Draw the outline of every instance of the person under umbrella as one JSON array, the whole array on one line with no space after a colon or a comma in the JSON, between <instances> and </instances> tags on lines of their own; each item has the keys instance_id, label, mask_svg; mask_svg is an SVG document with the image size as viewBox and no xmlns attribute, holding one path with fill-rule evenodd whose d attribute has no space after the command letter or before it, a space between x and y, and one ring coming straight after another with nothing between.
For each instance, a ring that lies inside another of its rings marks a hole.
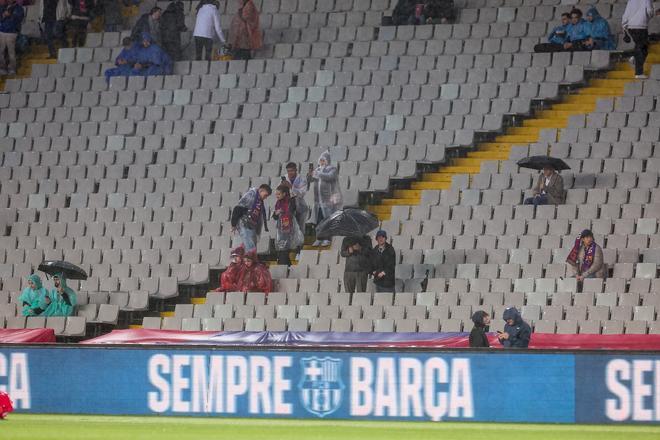
<instances>
[{"instance_id":1,"label":"person under umbrella","mask_svg":"<svg viewBox=\"0 0 660 440\"><path fill-rule=\"evenodd\" d=\"M239 291L238 287L241 280L241 276L244 268L243 259L245 252L243 245L240 245L231 252L231 261L227 269L221 274L220 281L220 286L215 290L218 292L226 292Z\"/></svg>"},{"instance_id":2,"label":"person under umbrella","mask_svg":"<svg viewBox=\"0 0 660 440\"><path fill-rule=\"evenodd\" d=\"M263 292L267 294L272 290L272 280L271 275L267 267L259 262L258 256L255 249L252 251L247 253L244 258L244 266L238 286L237 291L244 292Z\"/></svg>"},{"instance_id":3,"label":"person under umbrella","mask_svg":"<svg viewBox=\"0 0 660 440\"><path fill-rule=\"evenodd\" d=\"M62 272L53 277L54 286L46 299L47 307L43 314L46 316L71 316L77 303L77 297L74 290L67 286L66 277Z\"/></svg>"},{"instance_id":4,"label":"person under umbrella","mask_svg":"<svg viewBox=\"0 0 660 440\"><path fill-rule=\"evenodd\" d=\"M350 293L361 292L366 292L368 275L371 271L372 267L372 255L371 238L366 235L362 237L346 237L343 239L340 253L341 257L346 258L344 277L344 287L345 291Z\"/></svg>"},{"instance_id":5,"label":"person under umbrella","mask_svg":"<svg viewBox=\"0 0 660 440\"><path fill-rule=\"evenodd\" d=\"M602 248L595 243L593 233L588 229L584 229L576 239L573 247L566 260L569 265L569 269L580 283L586 278L606 278L607 271L607 267L604 261Z\"/></svg>"},{"instance_id":6,"label":"person under umbrella","mask_svg":"<svg viewBox=\"0 0 660 440\"><path fill-rule=\"evenodd\" d=\"M565 200L565 193L563 183L563 179L551 165L546 165L539 176L536 184L533 189L533 196L524 200L524 205L534 205L534 206L550 204L554 205L563 204Z\"/></svg>"},{"instance_id":7,"label":"person under umbrella","mask_svg":"<svg viewBox=\"0 0 660 440\"><path fill-rule=\"evenodd\" d=\"M329 151L326 151L320 155L317 164L317 168L308 174L307 181L311 183L314 196L314 206L315 224L319 225L323 220L342 208L342 197L338 179L338 172L337 168L331 164L331 157ZM331 243L327 240L316 240L312 246L327 246Z\"/></svg>"},{"instance_id":8,"label":"person under umbrella","mask_svg":"<svg viewBox=\"0 0 660 440\"><path fill-rule=\"evenodd\" d=\"M33 274L27 277L27 282L28 286L24 289L19 297L20 304L22 304L22 316L37 316L42 314L46 309L48 305L46 301L48 294L47 290L43 286L41 278L37 274Z\"/></svg>"},{"instance_id":9,"label":"person under umbrella","mask_svg":"<svg viewBox=\"0 0 660 440\"><path fill-rule=\"evenodd\" d=\"M296 205L290 195L290 191L288 186L281 184L275 191L275 195L277 200L272 217L276 222L276 227L275 248L277 251L277 264L290 266L291 262L289 253L302 245L304 241L304 237L298 225L296 218Z\"/></svg>"}]
</instances>

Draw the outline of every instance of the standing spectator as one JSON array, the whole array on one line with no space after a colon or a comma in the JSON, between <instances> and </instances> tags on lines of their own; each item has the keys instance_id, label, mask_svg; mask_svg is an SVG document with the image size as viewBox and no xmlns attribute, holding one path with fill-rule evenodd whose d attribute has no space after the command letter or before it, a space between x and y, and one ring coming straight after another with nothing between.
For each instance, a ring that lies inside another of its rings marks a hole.
<instances>
[{"instance_id":1,"label":"standing spectator","mask_svg":"<svg viewBox=\"0 0 660 440\"><path fill-rule=\"evenodd\" d=\"M628 0L622 19L622 26L624 30L632 39L635 45L633 59L634 57L635 74L635 78L640 79L644 79L648 78L644 73L644 64L648 54L649 39L648 36L648 22L655 14L653 4L651 0Z\"/></svg>"},{"instance_id":2,"label":"standing spectator","mask_svg":"<svg viewBox=\"0 0 660 440\"><path fill-rule=\"evenodd\" d=\"M160 46L161 44L160 24L160 20L162 13L162 9L159 7L153 7L150 12L141 16L136 23L131 34L133 41L138 42L142 41L142 36L145 32L151 35L152 42Z\"/></svg>"},{"instance_id":3,"label":"standing spectator","mask_svg":"<svg viewBox=\"0 0 660 440\"><path fill-rule=\"evenodd\" d=\"M241 6L232 20L230 31L230 43L234 58L237 59L248 60L252 58L252 51L262 48L262 35L260 25L259 12L252 0L236 0L241 2Z\"/></svg>"},{"instance_id":4,"label":"standing spectator","mask_svg":"<svg viewBox=\"0 0 660 440\"><path fill-rule=\"evenodd\" d=\"M395 26L416 24L415 21L415 14L416 6L419 0L399 0L394 9L392 13L392 21Z\"/></svg>"},{"instance_id":5,"label":"standing spectator","mask_svg":"<svg viewBox=\"0 0 660 440\"><path fill-rule=\"evenodd\" d=\"M296 207L290 195L290 191L288 186L281 184L275 191L275 195L277 200L272 218L276 220L276 228L275 247L277 251L277 264L290 266L291 262L289 253L303 244L304 238L296 220Z\"/></svg>"},{"instance_id":6,"label":"standing spectator","mask_svg":"<svg viewBox=\"0 0 660 440\"><path fill-rule=\"evenodd\" d=\"M525 322L518 311L515 307L509 307L503 313L503 318L506 322L503 333L498 333L498 338L501 344L506 348L527 348L531 338L531 328L528 323Z\"/></svg>"},{"instance_id":7,"label":"standing spectator","mask_svg":"<svg viewBox=\"0 0 660 440\"><path fill-rule=\"evenodd\" d=\"M160 20L160 30L162 46L163 50L168 54L173 61L181 60L182 56L181 51L181 32L185 32L187 28L185 24L184 6L182 0L175 0L168 5Z\"/></svg>"},{"instance_id":8,"label":"standing spectator","mask_svg":"<svg viewBox=\"0 0 660 440\"><path fill-rule=\"evenodd\" d=\"M119 32L123 30L123 21L122 8L128 5L128 0L101 0L101 4L104 21L104 32Z\"/></svg>"},{"instance_id":9,"label":"standing spectator","mask_svg":"<svg viewBox=\"0 0 660 440\"><path fill-rule=\"evenodd\" d=\"M615 37L611 34L608 22L600 16L599 11L594 7L592 7L587 11L586 16L589 32L589 38L586 45L593 50L612 50L616 49L617 43Z\"/></svg>"},{"instance_id":10,"label":"standing spectator","mask_svg":"<svg viewBox=\"0 0 660 440\"><path fill-rule=\"evenodd\" d=\"M207 61L211 61L214 36L217 36L222 45L226 43L221 25L218 3L213 0L204 0L198 5L195 27L193 33L195 42L196 60L203 60L203 54Z\"/></svg>"},{"instance_id":11,"label":"standing spectator","mask_svg":"<svg viewBox=\"0 0 660 440\"><path fill-rule=\"evenodd\" d=\"M474 326L469 335L469 346L472 348L486 348L490 347L488 338L486 334L490 323L490 317L484 310L478 310L473 314L471 318L474 324Z\"/></svg>"},{"instance_id":12,"label":"standing spectator","mask_svg":"<svg viewBox=\"0 0 660 440\"><path fill-rule=\"evenodd\" d=\"M71 316L77 303L77 299L75 291L67 286L65 275L61 273L53 276L54 287L46 298L47 309L43 312L45 316Z\"/></svg>"},{"instance_id":13,"label":"standing spectator","mask_svg":"<svg viewBox=\"0 0 660 440\"><path fill-rule=\"evenodd\" d=\"M250 188L240 199L237 206L233 209L231 217L232 232L238 232L241 236L246 254L256 250L256 246L263 226L267 230L265 206L264 201L272 192L271 186L264 184L257 188Z\"/></svg>"},{"instance_id":14,"label":"standing spectator","mask_svg":"<svg viewBox=\"0 0 660 440\"><path fill-rule=\"evenodd\" d=\"M317 168L308 174L307 181L313 186L314 196L314 208L315 224L317 225L323 220L342 208L342 198L338 178L338 171L336 167L331 164L331 154L327 151L320 155ZM316 240L313 245L316 246L327 246L331 243L327 240L320 241Z\"/></svg>"},{"instance_id":15,"label":"standing spectator","mask_svg":"<svg viewBox=\"0 0 660 440\"><path fill-rule=\"evenodd\" d=\"M260 263L255 249L246 253L244 259L244 266L238 287L238 291L243 292L263 292L267 294L272 290L272 279L269 270L265 265Z\"/></svg>"},{"instance_id":16,"label":"standing spectator","mask_svg":"<svg viewBox=\"0 0 660 440\"><path fill-rule=\"evenodd\" d=\"M94 8L94 0L69 0L71 12L71 26L73 30L72 46L77 47L83 47L85 44L88 25L92 17L92 11Z\"/></svg>"},{"instance_id":17,"label":"standing spectator","mask_svg":"<svg viewBox=\"0 0 660 440\"><path fill-rule=\"evenodd\" d=\"M344 283L345 291L350 293L361 292L365 292L366 290L368 275L371 270L371 260L372 256L371 241L370 237L366 236L358 238L350 237L345 237L342 243L341 251L340 255L346 259L344 278Z\"/></svg>"},{"instance_id":18,"label":"standing spectator","mask_svg":"<svg viewBox=\"0 0 660 440\"><path fill-rule=\"evenodd\" d=\"M550 166L545 166L537 181L537 182L533 189L533 196L524 200L524 205L534 205L534 206L550 204L556 205L565 203L565 193L563 185L563 179L555 169Z\"/></svg>"},{"instance_id":19,"label":"standing spectator","mask_svg":"<svg viewBox=\"0 0 660 440\"><path fill-rule=\"evenodd\" d=\"M48 49L50 58L56 58L57 56L54 43L57 38L61 43L62 47L68 47L65 25L69 15L69 5L67 0L41 0L40 5L40 10L41 22L44 26L43 33Z\"/></svg>"},{"instance_id":20,"label":"standing spectator","mask_svg":"<svg viewBox=\"0 0 660 440\"><path fill-rule=\"evenodd\" d=\"M426 24L444 24L453 22L455 19L455 9L453 0L427 0L424 9L424 18Z\"/></svg>"},{"instance_id":21,"label":"standing spectator","mask_svg":"<svg viewBox=\"0 0 660 440\"><path fill-rule=\"evenodd\" d=\"M25 15L23 7L14 0L7 0L5 5L0 8L0 75L16 75L16 43L17 35L20 33L22 21ZM7 53L8 60L5 59L5 49Z\"/></svg>"},{"instance_id":22,"label":"standing spectator","mask_svg":"<svg viewBox=\"0 0 660 440\"><path fill-rule=\"evenodd\" d=\"M286 166L287 175L282 178L282 184L288 186L290 190L291 198L295 205L296 213L296 220L301 231L304 236L305 230L305 221L308 214L309 208L304 198L307 192L307 182L304 176L298 174L297 164L293 162L289 162Z\"/></svg>"},{"instance_id":23,"label":"standing spectator","mask_svg":"<svg viewBox=\"0 0 660 440\"><path fill-rule=\"evenodd\" d=\"M570 267L569 268L575 276L578 282L582 282L586 278L606 278L607 272L607 267L604 261L602 249L599 245L595 243L593 233L586 228L576 239L573 247L566 260Z\"/></svg>"},{"instance_id":24,"label":"standing spectator","mask_svg":"<svg viewBox=\"0 0 660 440\"><path fill-rule=\"evenodd\" d=\"M570 13L562 13L561 18L561 24L555 27L550 33L548 37L548 43L540 43L535 46L534 51L538 53L549 52L558 52L564 50L564 45L567 41L568 35L568 31L571 21Z\"/></svg>"},{"instance_id":25,"label":"standing spectator","mask_svg":"<svg viewBox=\"0 0 660 440\"><path fill-rule=\"evenodd\" d=\"M372 268L372 272L374 283L376 287L376 292L390 292L394 293L395 289L395 279L396 253L393 247L387 241L387 233L383 230L379 230L376 234L376 238L377 246L373 249Z\"/></svg>"},{"instance_id":26,"label":"standing spectator","mask_svg":"<svg viewBox=\"0 0 660 440\"><path fill-rule=\"evenodd\" d=\"M241 245L233 250L231 253L231 261L227 269L221 274L220 281L220 286L215 290L218 292L226 292L239 291L239 285L244 267L243 262L243 258L245 254L244 247Z\"/></svg>"},{"instance_id":27,"label":"standing spectator","mask_svg":"<svg viewBox=\"0 0 660 440\"><path fill-rule=\"evenodd\" d=\"M582 17L582 10L575 8L571 12L571 24L568 29L567 41L564 44L564 50L576 51L591 50L587 45L589 37L589 26L586 21Z\"/></svg>"},{"instance_id":28,"label":"standing spectator","mask_svg":"<svg viewBox=\"0 0 660 440\"><path fill-rule=\"evenodd\" d=\"M19 297L20 304L22 305L22 316L37 316L43 313L47 306L46 299L48 292L43 286L41 278L37 274L28 275L27 282L28 286L24 289Z\"/></svg>"}]
</instances>

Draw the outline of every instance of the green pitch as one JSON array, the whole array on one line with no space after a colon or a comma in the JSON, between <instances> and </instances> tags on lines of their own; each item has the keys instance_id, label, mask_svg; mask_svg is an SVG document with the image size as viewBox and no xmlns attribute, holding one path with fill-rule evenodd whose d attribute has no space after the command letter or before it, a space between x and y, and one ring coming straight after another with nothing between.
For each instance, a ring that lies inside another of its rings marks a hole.
<instances>
[{"instance_id":1,"label":"green pitch","mask_svg":"<svg viewBox=\"0 0 660 440\"><path fill-rule=\"evenodd\" d=\"M365 440L369 439L384 440L399 439L414 440L431 439L454 440L472 440L479 438L490 440L511 440L515 439L536 440L577 439L618 440L623 439L656 440L660 439L660 426L547 425L513 424L404 422L356 422L352 421L243 419L157 417L64 416L63 416L11 414L8 420L0 422L0 438L8 440L94 440L98 439L123 440L204 440L208 439L251 440L315 440Z\"/></svg>"}]
</instances>

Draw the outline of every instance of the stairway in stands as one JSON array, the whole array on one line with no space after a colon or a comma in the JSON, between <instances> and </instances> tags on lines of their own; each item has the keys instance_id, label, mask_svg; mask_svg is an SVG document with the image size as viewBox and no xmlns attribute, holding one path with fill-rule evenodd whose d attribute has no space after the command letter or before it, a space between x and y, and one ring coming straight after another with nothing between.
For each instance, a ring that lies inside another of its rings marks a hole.
<instances>
[{"instance_id":1,"label":"stairway in stands","mask_svg":"<svg viewBox=\"0 0 660 440\"><path fill-rule=\"evenodd\" d=\"M538 142L540 131L546 129L558 129L566 128L569 118L574 115L591 113L595 110L597 100L601 98L623 96L626 83L635 81L633 67L628 62L619 62L601 77L588 80L585 86L572 90L558 102L538 111L532 116L523 120L520 126L507 127L504 133L491 140L477 143L473 151L467 152L466 157L450 158L447 163L436 171L423 173L405 189L393 189L391 198L385 198L374 204L369 205L367 209L378 216L381 221L390 220L392 206L411 206L420 205L422 190L451 190L453 177L462 174L474 175L480 172L482 162L508 160L511 147L515 145L525 145ZM660 45L651 45L644 72L649 74L652 64L660 63Z\"/></svg>"}]
</instances>

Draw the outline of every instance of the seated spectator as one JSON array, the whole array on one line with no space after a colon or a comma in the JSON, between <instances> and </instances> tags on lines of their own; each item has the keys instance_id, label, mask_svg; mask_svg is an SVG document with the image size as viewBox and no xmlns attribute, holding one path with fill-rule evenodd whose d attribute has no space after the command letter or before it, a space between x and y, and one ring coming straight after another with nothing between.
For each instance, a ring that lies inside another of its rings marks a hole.
<instances>
[{"instance_id":1,"label":"seated spectator","mask_svg":"<svg viewBox=\"0 0 660 440\"><path fill-rule=\"evenodd\" d=\"M427 0L424 9L424 23L429 24L444 24L453 22L455 19L455 9L453 0Z\"/></svg>"},{"instance_id":2,"label":"seated spectator","mask_svg":"<svg viewBox=\"0 0 660 440\"><path fill-rule=\"evenodd\" d=\"M21 29L21 24L25 15L23 7L14 0L7 0L6 4L0 7L0 75L16 75L16 45L17 37ZM7 56L5 59L5 51Z\"/></svg>"},{"instance_id":3,"label":"seated spectator","mask_svg":"<svg viewBox=\"0 0 660 440\"><path fill-rule=\"evenodd\" d=\"M153 43L151 37L148 33L144 33L142 43L136 44L129 48L126 45L116 60L117 67L108 70L104 73L107 79L114 76L144 76L167 75L172 73L172 64L168 55L157 45Z\"/></svg>"},{"instance_id":4,"label":"seated spectator","mask_svg":"<svg viewBox=\"0 0 660 440\"><path fill-rule=\"evenodd\" d=\"M248 60L252 58L252 51L262 48L262 35L260 25L259 12L252 0L239 0L242 4L237 13L232 19L230 31L230 43L234 59L239 59Z\"/></svg>"},{"instance_id":5,"label":"seated spectator","mask_svg":"<svg viewBox=\"0 0 660 440\"><path fill-rule=\"evenodd\" d=\"M534 206L550 204L554 205L563 204L565 200L565 193L563 185L563 179L555 169L549 166L545 166L536 183L533 189L533 196L524 200L524 205L534 205Z\"/></svg>"},{"instance_id":6,"label":"seated spectator","mask_svg":"<svg viewBox=\"0 0 660 440\"><path fill-rule=\"evenodd\" d=\"M181 41L181 32L185 32L187 28L185 24L184 6L182 0L177 0L170 3L162 15L160 21L160 31L162 47L173 61L181 60L182 56Z\"/></svg>"},{"instance_id":7,"label":"seated spectator","mask_svg":"<svg viewBox=\"0 0 660 440\"><path fill-rule=\"evenodd\" d=\"M608 22L602 18L595 7L591 7L586 14L586 19L588 24L589 34L589 38L586 45L593 50L616 50L617 42L614 36L610 32L610 28Z\"/></svg>"},{"instance_id":8,"label":"seated spectator","mask_svg":"<svg viewBox=\"0 0 660 440\"><path fill-rule=\"evenodd\" d=\"M498 333L498 339L505 348L527 348L531 338L531 328L528 323L525 322L518 311L515 307L509 307L503 313L503 318L506 322L503 333Z\"/></svg>"},{"instance_id":9,"label":"seated spectator","mask_svg":"<svg viewBox=\"0 0 660 440\"><path fill-rule=\"evenodd\" d=\"M571 270L578 281L580 282L587 278L606 278L607 272L607 268L603 256L602 248L595 243L593 233L586 228L576 239L573 247L566 260L569 265L569 270Z\"/></svg>"},{"instance_id":10,"label":"seated spectator","mask_svg":"<svg viewBox=\"0 0 660 440\"><path fill-rule=\"evenodd\" d=\"M202 0L197 7L197 13L193 35L195 43L196 60L200 61L204 59L203 54L208 62L212 60L212 53L213 41L216 35L223 46L226 44L225 38L222 30L218 2L214 0Z\"/></svg>"},{"instance_id":11,"label":"seated spectator","mask_svg":"<svg viewBox=\"0 0 660 440\"><path fill-rule=\"evenodd\" d=\"M224 292L239 291L238 287L241 277L244 265L243 264L243 258L245 254L244 247L241 245L233 250L231 254L231 261L227 269L221 274L220 281L220 286L215 290L218 292Z\"/></svg>"},{"instance_id":12,"label":"seated spectator","mask_svg":"<svg viewBox=\"0 0 660 440\"><path fill-rule=\"evenodd\" d=\"M32 274L27 279L28 286L24 289L19 297L19 301L22 306L22 316L37 316L42 314L47 308L46 299L48 292L43 286L41 278L37 274Z\"/></svg>"},{"instance_id":13,"label":"seated spectator","mask_svg":"<svg viewBox=\"0 0 660 440\"><path fill-rule=\"evenodd\" d=\"M238 286L237 291L246 292L263 292L267 294L272 290L272 279L268 267L265 265L260 263L255 249L252 251L247 253L244 258L244 266Z\"/></svg>"},{"instance_id":14,"label":"seated spectator","mask_svg":"<svg viewBox=\"0 0 660 440\"><path fill-rule=\"evenodd\" d=\"M562 51L567 40L571 17L569 13L563 13L561 16L561 24L555 27L548 36L548 43L542 43L538 44L534 47L534 51L538 53L549 52L555 52Z\"/></svg>"},{"instance_id":15,"label":"seated spectator","mask_svg":"<svg viewBox=\"0 0 660 440\"><path fill-rule=\"evenodd\" d=\"M564 49L570 51L579 51L592 50L588 45L590 33L589 25L582 17L582 13L580 9L574 8L571 12L571 23L568 29L568 33L566 41L564 44Z\"/></svg>"},{"instance_id":16,"label":"seated spectator","mask_svg":"<svg viewBox=\"0 0 660 440\"><path fill-rule=\"evenodd\" d=\"M77 297L75 292L71 288L67 286L66 277L61 273L53 276L54 287L48 295L45 300L47 307L43 314L46 316L71 316L77 303Z\"/></svg>"},{"instance_id":17,"label":"seated spectator","mask_svg":"<svg viewBox=\"0 0 660 440\"><path fill-rule=\"evenodd\" d=\"M281 184L275 191L276 201L275 208L272 217L276 222L275 248L277 252L277 264L291 266L290 252L295 250L304 243L304 237L298 225L296 218L296 205L290 195L290 191L288 186Z\"/></svg>"},{"instance_id":18,"label":"seated spectator","mask_svg":"<svg viewBox=\"0 0 660 440\"><path fill-rule=\"evenodd\" d=\"M160 25L160 21L162 10L160 7L153 7L150 12L142 15L136 23L132 31L131 36L134 42L140 42L143 37L144 33L150 34L153 42L160 45L161 44Z\"/></svg>"},{"instance_id":19,"label":"seated spectator","mask_svg":"<svg viewBox=\"0 0 660 440\"><path fill-rule=\"evenodd\" d=\"M486 333L487 333L490 322L490 316L484 310L478 310L473 314L471 318L474 324L474 326L469 335L469 346L472 348L486 348L490 347L488 338Z\"/></svg>"},{"instance_id":20,"label":"seated spectator","mask_svg":"<svg viewBox=\"0 0 660 440\"><path fill-rule=\"evenodd\" d=\"M385 230L379 230L376 234L377 245L373 250L372 263L372 270L373 280L376 287L376 292L390 292L394 293L395 289L395 279L396 257L396 253L393 247L387 241L387 234Z\"/></svg>"}]
</instances>

